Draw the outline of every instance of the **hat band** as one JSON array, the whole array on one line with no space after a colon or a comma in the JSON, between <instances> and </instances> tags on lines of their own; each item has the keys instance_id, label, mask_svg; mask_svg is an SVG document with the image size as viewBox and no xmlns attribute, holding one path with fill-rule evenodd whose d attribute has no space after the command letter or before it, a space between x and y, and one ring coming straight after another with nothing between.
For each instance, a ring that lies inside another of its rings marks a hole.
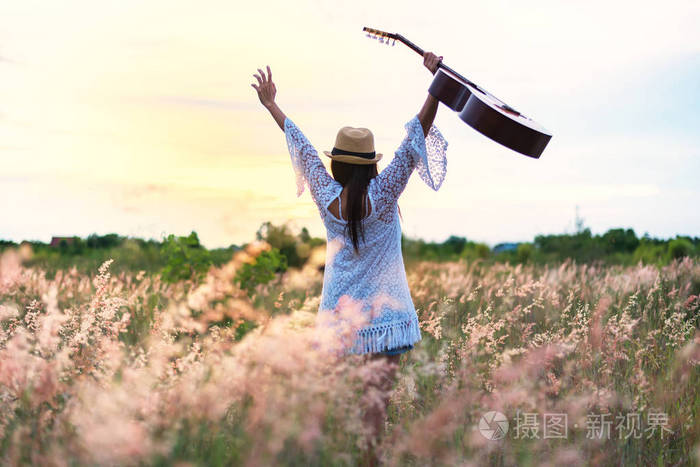
<instances>
[{"instance_id":1,"label":"hat band","mask_svg":"<svg viewBox=\"0 0 700 467\"><path fill-rule=\"evenodd\" d=\"M375 151L369 152L356 152L339 149L334 147L331 152L332 155L347 155L356 156L368 159L374 159L376 154Z\"/></svg>"}]
</instances>

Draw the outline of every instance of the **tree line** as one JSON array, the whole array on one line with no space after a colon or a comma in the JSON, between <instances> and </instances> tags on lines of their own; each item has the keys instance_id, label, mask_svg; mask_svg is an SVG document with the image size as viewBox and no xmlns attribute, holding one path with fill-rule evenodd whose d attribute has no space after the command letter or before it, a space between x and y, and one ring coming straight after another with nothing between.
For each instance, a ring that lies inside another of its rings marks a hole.
<instances>
[{"instance_id":1,"label":"tree line","mask_svg":"<svg viewBox=\"0 0 700 467\"><path fill-rule=\"evenodd\" d=\"M579 263L634 264L640 263L662 265L679 258L700 256L700 237L677 236L671 239L660 239L645 235L639 238L633 229L616 228L599 235L593 235L589 228L583 228L577 232L570 234L537 235L532 242L523 242L507 244L508 248L500 251L497 244L493 249L486 244L470 241L464 237L452 236L442 243L428 242L418 239L402 238L404 257L414 260L453 260L458 258L503 261L514 263L551 263L571 259Z\"/></svg>"},{"instance_id":2,"label":"tree line","mask_svg":"<svg viewBox=\"0 0 700 467\"><path fill-rule=\"evenodd\" d=\"M462 236L451 236L442 242L429 242L402 236L402 249L406 263L423 260L442 261L455 260L522 263L549 263L572 259L579 263L632 264L638 263L662 265L680 257L700 257L700 237L678 236L671 239L659 239L646 235L638 237L632 229L615 228L596 236L587 228L581 228L574 234L537 235L533 241L498 245L491 247L484 243L471 241ZM53 245L41 242L21 242L31 248L31 253L25 260L26 265L40 267L48 272L75 267L82 271L95 271L107 258L115 259L113 270L143 270L147 272L160 272L166 280L174 281L202 275L212 265L220 265L230 260L233 252L245 246L233 244L226 248L208 249L201 244L195 231L186 236L170 235L159 240L147 240L111 234L104 235L92 234L86 238L70 237L70 241L63 240ZM325 239L312 237L304 227L297 234L287 225L276 225L265 221L258 230L255 239L267 241L274 249L265 255L265 262L278 271L291 267L300 267L306 262L314 248L325 244ZM0 240L0 250L21 247L16 242Z\"/></svg>"}]
</instances>

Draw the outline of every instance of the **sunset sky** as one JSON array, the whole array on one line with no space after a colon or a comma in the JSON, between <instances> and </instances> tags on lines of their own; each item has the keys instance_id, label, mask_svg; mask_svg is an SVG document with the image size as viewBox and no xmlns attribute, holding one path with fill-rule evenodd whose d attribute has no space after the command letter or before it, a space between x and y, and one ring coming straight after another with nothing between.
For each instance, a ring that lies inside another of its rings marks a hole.
<instances>
[{"instance_id":1,"label":"sunset sky","mask_svg":"<svg viewBox=\"0 0 700 467\"><path fill-rule=\"evenodd\" d=\"M435 123L449 142L447 175L441 190L434 193L414 173L400 201L405 235L440 241L453 234L488 243L531 240L536 234L573 232L576 208L595 234L618 226L657 236L700 235L700 1L626 1L334 2L310 1L260 2L220 1L4 1L0 7L0 239L49 241L52 235L118 234L159 239L170 233L184 235L195 229L206 246L217 247L252 240L262 221L290 222L325 238L325 231L307 190L299 199L283 134L259 103L251 84L256 68L271 65L281 107L320 151L331 149L338 128L347 125L371 128L385 167L404 135L403 125L419 111L432 78L418 55L402 45L382 46L361 34L364 25L399 33L441 56L451 66L552 131L554 136L539 161L525 157L495 143L466 126L450 108L440 107Z\"/></svg>"}]
</instances>

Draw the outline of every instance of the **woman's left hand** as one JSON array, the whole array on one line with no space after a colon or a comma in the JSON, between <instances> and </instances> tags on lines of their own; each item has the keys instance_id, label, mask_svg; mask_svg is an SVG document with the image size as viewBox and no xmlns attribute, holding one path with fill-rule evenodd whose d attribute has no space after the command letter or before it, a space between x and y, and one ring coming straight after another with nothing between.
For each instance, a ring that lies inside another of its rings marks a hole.
<instances>
[{"instance_id":1,"label":"woman's left hand","mask_svg":"<svg viewBox=\"0 0 700 467\"><path fill-rule=\"evenodd\" d=\"M433 74L435 74L443 57L441 56L437 56L431 52L424 52L424 66Z\"/></svg>"},{"instance_id":2,"label":"woman's left hand","mask_svg":"<svg viewBox=\"0 0 700 467\"><path fill-rule=\"evenodd\" d=\"M268 75L266 76L264 72L260 69L258 69L259 74L252 75L258 80L258 85L252 84L250 85L257 91L260 102L268 109L274 104L276 93L276 88L271 78L271 71L269 66L267 66Z\"/></svg>"}]
</instances>

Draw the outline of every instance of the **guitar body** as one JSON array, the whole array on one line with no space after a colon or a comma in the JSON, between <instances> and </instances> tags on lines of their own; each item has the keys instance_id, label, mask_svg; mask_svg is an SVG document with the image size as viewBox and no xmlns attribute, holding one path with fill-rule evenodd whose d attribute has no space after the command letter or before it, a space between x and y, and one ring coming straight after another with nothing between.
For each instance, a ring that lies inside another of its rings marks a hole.
<instances>
[{"instance_id":1,"label":"guitar body","mask_svg":"<svg viewBox=\"0 0 700 467\"><path fill-rule=\"evenodd\" d=\"M431 95L459 114L459 118L480 133L510 149L532 158L539 158L553 135L536 122L522 114L441 62L429 89ZM367 32L369 37L374 38L392 45L398 40L422 56L423 50L399 34L390 33L366 27L362 29Z\"/></svg>"},{"instance_id":2,"label":"guitar body","mask_svg":"<svg viewBox=\"0 0 700 467\"><path fill-rule=\"evenodd\" d=\"M476 86L471 85L451 73L441 69L436 74L429 89L431 95L455 111L459 113L459 118L477 131L495 141L517 152L533 158L539 158L553 135L535 122L504 103L491 94Z\"/></svg>"},{"instance_id":3,"label":"guitar body","mask_svg":"<svg viewBox=\"0 0 700 467\"><path fill-rule=\"evenodd\" d=\"M540 157L552 136L549 132L537 123L508 106L493 96L480 90L467 85L471 92L470 96L459 114L459 118L480 133L501 144L517 152L536 159Z\"/></svg>"},{"instance_id":4,"label":"guitar body","mask_svg":"<svg viewBox=\"0 0 700 467\"><path fill-rule=\"evenodd\" d=\"M467 84L452 74L439 69L428 91L431 95L456 112L460 112L463 108L471 94Z\"/></svg>"}]
</instances>

